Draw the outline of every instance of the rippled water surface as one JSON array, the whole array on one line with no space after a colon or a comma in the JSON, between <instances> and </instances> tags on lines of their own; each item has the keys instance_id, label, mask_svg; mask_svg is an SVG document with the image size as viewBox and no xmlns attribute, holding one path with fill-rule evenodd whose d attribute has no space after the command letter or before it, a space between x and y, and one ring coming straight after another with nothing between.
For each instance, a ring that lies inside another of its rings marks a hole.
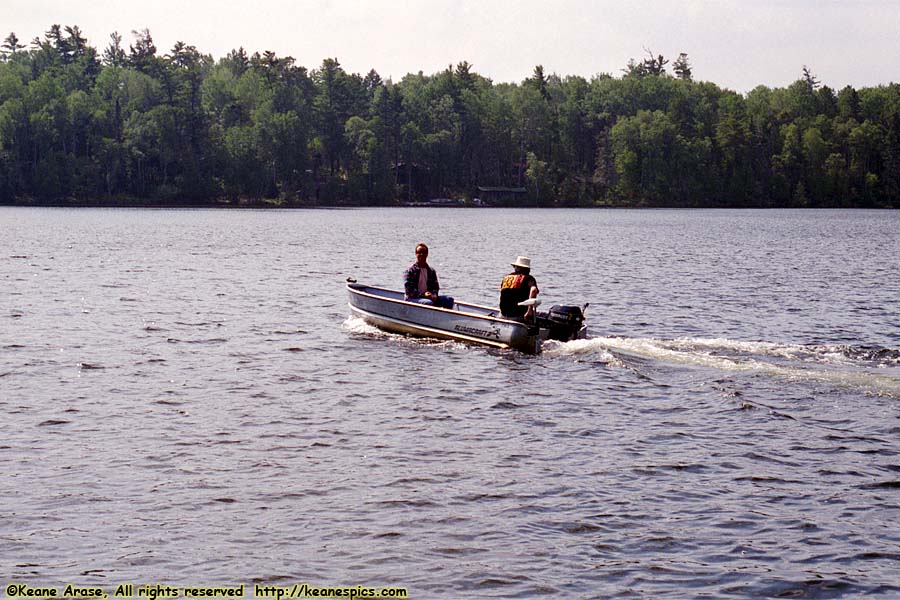
<instances>
[{"instance_id":1,"label":"rippled water surface","mask_svg":"<svg viewBox=\"0 0 900 600\"><path fill-rule=\"evenodd\" d=\"M412 598L513 597L620 598L900 596L900 213L877 211L533 211L422 209L315 211L0 209L0 582L176 585L253 583L407 587ZM344 279L397 288L417 241L427 241L445 292L470 302L493 303L499 281L516 255L530 255L545 305L587 303L591 339L549 345L541 356L385 335L348 316Z\"/></svg>"}]
</instances>

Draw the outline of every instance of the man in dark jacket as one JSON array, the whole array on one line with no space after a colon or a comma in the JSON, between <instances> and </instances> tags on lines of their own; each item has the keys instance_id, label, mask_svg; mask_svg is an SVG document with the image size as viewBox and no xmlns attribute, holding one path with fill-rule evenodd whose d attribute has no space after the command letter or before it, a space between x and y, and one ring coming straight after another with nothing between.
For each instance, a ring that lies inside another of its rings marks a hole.
<instances>
[{"instance_id":1,"label":"man in dark jacket","mask_svg":"<svg viewBox=\"0 0 900 600\"><path fill-rule=\"evenodd\" d=\"M539 292L535 279L530 274L530 259L520 255L512 265L515 271L503 277L500 289L500 305L501 313L504 317L519 320L523 319L527 321L533 320L534 314L534 306L519 306L519 303L531 298L536 298Z\"/></svg>"},{"instance_id":2,"label":"man in dark jacket","mask_svg":"<svg viewBox=\"0 0 900 600\"><path fill-rule=\"evenodd\" d=\"M405 286L405 300L427 305L435 305L445 308L452 309L454 305L454 298L447 296L438 296L439 284L436 271L427 263L428 251L427 244L420 243L415 247L416 261L404 272Z\"/></svg>"}]
</instances>

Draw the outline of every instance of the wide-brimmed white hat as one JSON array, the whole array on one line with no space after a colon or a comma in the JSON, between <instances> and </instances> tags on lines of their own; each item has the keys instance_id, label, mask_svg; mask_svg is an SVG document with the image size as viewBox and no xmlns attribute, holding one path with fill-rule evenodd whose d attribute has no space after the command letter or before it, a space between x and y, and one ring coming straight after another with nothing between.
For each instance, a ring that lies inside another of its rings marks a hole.
<instances>
[{"instance_id":1,"label":"wide-brimmed white hat","mask_svg":"<svg viewBox=\"0 0 900 600\"><path fill-rule=\"evenodd\" d=\"M530 258L523 256L518 256L515 262L511 263L512 266L527 268L531 269Z\"/></svg>"}]
</instances>

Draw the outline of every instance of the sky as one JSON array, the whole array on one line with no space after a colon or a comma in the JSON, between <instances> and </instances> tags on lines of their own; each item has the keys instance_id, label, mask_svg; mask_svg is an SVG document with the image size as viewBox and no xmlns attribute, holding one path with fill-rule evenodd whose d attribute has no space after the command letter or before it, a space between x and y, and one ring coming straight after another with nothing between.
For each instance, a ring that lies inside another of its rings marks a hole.
<instances>
[{"instance_id":1,"label":"sky","mask_svg":"<svg viewBox=\"0 0 900 600\"><path fill-rule=\"evenodd\" d=\"M279 56L290 56L312 71L326 58L336 58L347 72L364 74L373 68L385 79L399 80L408 73L432 74L466 60L477 73L498 82L520 82L530 76L539 63L547 73L588 77L603 73L619 76L629 59L642 60L649 50L673 61L682 51L688 55L695 79L744 93L758 86L784 87L801 77L804 64L824 84L836 89L849 85L858 88L900 81L900 0L512 0L86 0L0 0L0 38L13 31L24 44L41 35L54 23L79 26L91 45L102 51L114 30L123 35L126 46L134 41L133 30L149 29L160 54L166 53L180 40L217 59L242 46L250 53L271 50Z\"/></svg>"}]
</instances>

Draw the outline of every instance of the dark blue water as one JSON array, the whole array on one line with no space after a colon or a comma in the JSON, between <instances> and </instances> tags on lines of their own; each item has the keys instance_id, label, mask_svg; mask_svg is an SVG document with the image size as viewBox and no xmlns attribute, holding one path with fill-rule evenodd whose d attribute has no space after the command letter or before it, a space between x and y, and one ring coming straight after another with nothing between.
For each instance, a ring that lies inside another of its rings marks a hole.
<instances>
[{"instance_id":1,"label":"dark blue water","mask_svg":"<svg viewBox=\"0 0 900 600\"><path fill-rule=\"evenodd\" d=\"M535 211L420 209L313 211L94 210L0 208L0 581L34 585L148 583L227 585L250 583L405 587L414 598L507 597L626 598L753 597L900 597L900 213L879 211ZM517 255L531 256L544 303L587 303L591 339L549 346L541 357L384 334L348 317L344 278L396 288L419 240L428 243L445 292L465 301L493 304L500 279Z\"/></svg>"}]
</instances>

